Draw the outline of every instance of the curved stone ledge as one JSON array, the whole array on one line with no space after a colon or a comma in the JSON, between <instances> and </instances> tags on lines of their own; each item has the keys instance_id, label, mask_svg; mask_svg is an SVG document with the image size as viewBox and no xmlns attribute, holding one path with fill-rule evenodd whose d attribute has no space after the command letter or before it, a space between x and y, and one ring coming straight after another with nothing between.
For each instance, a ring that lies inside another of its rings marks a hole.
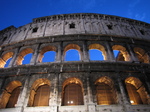
<instances>
[{"instance_id":1,"label":"curved stone ledge","mask_svg":"<svg viewBox=\"0 0 150 112\"><path fill-rule=\"evenodd\" d=\"M56 73L69 73L74 72L72 73L81 72L119 72L124 72L139 73L143 73L144 70L144 73L150 73L150 65L148 64L131 63L129 62L114 62L100 61L102 62L96 61L92 61L94 62L75 62L57 63L48 63L40 64L40 63L36 65L22 65L14 67L8 68L0 69L1 76L0 77L23 75L32 74L39 74Z\"/></svg>"}]
</instances>

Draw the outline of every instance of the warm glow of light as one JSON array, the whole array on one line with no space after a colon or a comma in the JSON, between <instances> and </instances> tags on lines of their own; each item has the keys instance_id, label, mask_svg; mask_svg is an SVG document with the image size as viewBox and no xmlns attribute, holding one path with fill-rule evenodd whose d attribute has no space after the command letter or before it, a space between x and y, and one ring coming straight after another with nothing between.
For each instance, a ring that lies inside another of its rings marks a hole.
<instances>
[{"instance_id":1,"label":"warm glow of light","mask_svg":"<svg viewBox=\"0 0 150 112\"><path fill-rule=\"evenodd\" d=\"M134 103L135 102L131 100L130 103Z\"/></svg>"},{"instance_id":2,"label":"warm glow of light","mask_svg":"<svg viewBox=\"0 0 150 112\"><path fill-rule=\"evenodd\" d=\"M71 101L71 105L73 102L74 101Z\"/></svg>"}]
</instances>

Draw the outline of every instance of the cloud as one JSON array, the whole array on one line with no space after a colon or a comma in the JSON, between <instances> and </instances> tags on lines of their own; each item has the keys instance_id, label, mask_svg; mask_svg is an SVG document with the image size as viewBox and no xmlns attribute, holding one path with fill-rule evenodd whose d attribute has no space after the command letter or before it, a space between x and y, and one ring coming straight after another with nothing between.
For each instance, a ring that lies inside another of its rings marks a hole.
<instances>
[{"instance_id":1,"label":"cloud","mask_svg":"<svg viewBox=\"0 0 150 112\"><path fill-rule=\"evenodd\" d=\"M96 0L91 0L87 2L86 3L84 6L84 10L86 10L90 9L96 5Z\"/></svg>"},{"instance_id":2,"label":"cloud","mask_svg":"<svg viewBox=\"0 0 150 112\"><path fill-rule=\"evenodd\" d=\"M143 21L146 17L146 13L144 11L143 13L141 9L140 11L137 10L140 4L141 0L135 0L131 1L131 2L128 6L128 10L127 14L128 12L127 16L130 18Z\"/></svg>"},{"instance_id":3,"label":"cloud","mask_svg":"<svg viewBox=\"0 0 150 112\"><path fill-rule=\"evenodd\" d=\"M134 19L143 21L146 17L146 13L145 12L141 13L139 12L135 12L130 9L129 11L128 9L128 17Z\"/></svg>"},{"instance_id":4,"label":"cloud","mask_svg":"<svg viewBox=\"0 0 150 112\"><path fill-rule=\"evenodd\" d=\"M139 20L143 20L142 21L146 18L146 13L141 13L143 14L135 14L135 19Z\"/></svg>"},{"instance_id":5,"label":"cloud","mask_svg":"<svg viewBox=\"0 0 150 112\"><path fill-rule=\"evenodd\" d=\"M86 0L82 0L82 4L84 4L83 10L85 11L90 10L96 7L102 7L104 4L106 0L88 0L88 3Z\"/></svg>"},{"instance_id":6,"label":"cloud","mask_svg":"<svg viewBox=\"0 0 150 112\"><path fill-rule=\"evenodd\" d=\"M134 8L136 5L140 3L140 0L134 0L133 2L129 4L130 9L131 8Z\"/></svg>"}]
</instances>

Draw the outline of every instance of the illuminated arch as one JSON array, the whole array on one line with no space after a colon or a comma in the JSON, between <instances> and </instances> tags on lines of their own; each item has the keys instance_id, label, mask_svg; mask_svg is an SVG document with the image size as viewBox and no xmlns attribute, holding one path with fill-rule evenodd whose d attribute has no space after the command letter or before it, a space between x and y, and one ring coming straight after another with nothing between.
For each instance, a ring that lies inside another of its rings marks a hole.
<instances>
[{"instance_id":1,"label":"illuminated arch","mask_svg":"<svg viewBox=\"0 0 150 112\"><path fill-rule=\"evenodd\" d=\"M23 84L19 81L13 81L9 83L6 87L2 94L2 96L0 100L0 108L11 108L15 107L15 105L17 102L20 92L20 88L22 85Z\"/></svg>"},{"instance_id":2,"label":"illuminated arch","mask_svg":"<svg viewBox=\"0 0 150 112\"><path fill-rule=\"evenodd\" d=\"M28 106L31 106L29 107L34 106L49 106L49 102L50 90L50 81L48 79L42 78L37 80L33 83L33 84L31 88L30 95L28 103Z\"/></svg>"},{"instance_id":3,"label":"illuminated arch","mask_svg":"<svg viewBox=\"0 0 150 112\"><path fill-rule=\"evenodd\" d=\"M3 55L2 56L0 59L0 68L4 68L5 65L9 59L13 57L14 53L12 52L8 52Z\"/></svg>"},{"instance_id":4,"label":"illuminated arch","mask_svg":"<svg viewBox=\"0 0 150 112\"><path fill-rule=\"evenodd\" d=\"M80 55L81 50L80 46L79 46L76 44L71 44L67 45L64 49L64 51L65 57L64 55L64 60L67 61L68 59L65 58L69 56L67 55L73 55L68 52L71 50L75 50L74 54L75 52L76 54L75 58L74 56L75 59L71 59L69 60L73 61L81 60L82 56L81 58ZM72 58L73 58L73 57L72 56Z\"/></svg>"},{"instance_id":5,"label":"illuminated arch","mask_svg":"<svg viewBox=\"0 0 150 112\"><path fill-rule=\"evenodd\" d=\"M117 102L117 95L116 90L115 90L113 81L109 78L105 76L100 78L95 82L96 88L97 103L99 105L107 105L116 104Z\"/></svg>"},{"instance_id":6,"label":"illuminated arch","mask_svg":"<svg viewBox=\"0 0 150 112\"><path fill-rule=\"evenodd\" d=\"M134 53L135 52L137 57L139 61L145 63L149 63L149 57L147 53L146 54L145 50L141 49L143 48L135 47L134 49Z\"/></svg>"},{"instance_id":7,"label":"illuminated arch","mask_svg":"<svg viewBox=\"0 0 150 112\"><path fill-rule=\"evenodd\" d=\"M103 46L99 44L92 44L90 45L89 46L89 50L95 49L101 51L102 53L102 55L105 61L107 58L106 52L104 46Z\"/></svg>"},{"instance_id":8,"label":"illuminated arch","mask_svg":"<svg viewBox=\"0 0 150 112\"><path fill-rule=\"evenodd\" d=\"M83 85L81 81L77 78L73 78L75 77L71 78L68 78L68 79L64 81L63 85L62 100L62 105L67 106L79 105L83 105L84 104L83 99Z\"/></svg>"},{"instance_id":9,"label":"illuminated arch","mask_svg":"<svg viewBox=\"0 0 150 112\"><path fill-rule=\"evenodd\" d=\"M144 104L148 104L148 101L149 97L147 92L143 84L138 78L132 77L128 77L125 81L127 91L130 99L130 103L133 105Z\"/></svg>"},{"instance_id":10,"label":"illuminated arch","mask_svg":"<svg viewBox=\"0 0 150 112\"><path fill-rule=\"evenodd\" d=\"M113 51L114 50L118 50L119 52L117 59L119 61L130 61L130 57L128 52L127 52L126 48L120 45L116 45L112 46Z\"/></svg>"},{"instance_id":11,"label":"illuminated arch","mask_svg":"<svg viewBox=\"0 0 150 112\"><path fill-rule=\"evenodd\" d=\"M25 49L20 52L16 62L17 65L22 65L22 61L23 61L25 56L28 54L33 53L33 50L31 48L27 48Z\"/></svg>"},{"instance_id":12,"label":"illuminated arch","mask_svg":"<svg viewBox=\"0 0 150 112\"><path fill-rule=\"evenodd\" d=\"M38 62L42 62L42 60L44 56L45 53L51 51L55 51L56 53L56 47L52 46L45 46L47 47L43 47L40 52ZM54 57L50 57L53 58L54 58L55 61L55 54Z\"/></svg>"}]
</instances>

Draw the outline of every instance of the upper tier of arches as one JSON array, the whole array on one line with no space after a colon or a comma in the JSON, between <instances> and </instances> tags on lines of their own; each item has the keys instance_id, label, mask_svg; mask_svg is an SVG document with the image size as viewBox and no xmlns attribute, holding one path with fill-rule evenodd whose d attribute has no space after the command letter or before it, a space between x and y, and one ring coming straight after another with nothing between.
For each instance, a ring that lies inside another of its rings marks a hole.
<instances>
[{"instance_id":1,"label":"upper tier of arches","mask_svg":"<svg viewBox=\"0 0 150 112\"><path fill-rule=\"evenodd\" d=\"M109 45L104 42L102 43L97 42L93 43L83 44L80 42L79 43L75 42L73 43L63 43L65 44L60 47L60 44L50 44L52 43L46 44L41 44L30 46L22 47L14 50L6 51L3 52L0 57L0 68L8 67L25 64L29 64L34 65L39 63L50 62L56 62L75 61L107 61L114 62L121 61L132 62L149 63L150 61L150 57L149 50L144 47L140 46L141 47L135 46L131 46L119 44L120 43L116 44Z\"/></svg>"}]
</instances>

